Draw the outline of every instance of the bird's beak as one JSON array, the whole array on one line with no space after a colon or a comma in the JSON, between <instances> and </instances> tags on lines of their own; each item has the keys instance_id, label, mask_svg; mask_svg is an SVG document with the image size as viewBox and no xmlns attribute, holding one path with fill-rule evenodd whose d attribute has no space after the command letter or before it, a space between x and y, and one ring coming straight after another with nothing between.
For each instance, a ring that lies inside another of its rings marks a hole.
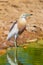
<instances>
[{"instance_id":1,"label":"bird's beak","mask_svg":"<svg viewBox=\"0 0 43 65\"><path fill-rule=\"evenodd\" d=\"M27 14L27 16L30 16L34 14L32 14Z\"/></svg>"}]
</instances>

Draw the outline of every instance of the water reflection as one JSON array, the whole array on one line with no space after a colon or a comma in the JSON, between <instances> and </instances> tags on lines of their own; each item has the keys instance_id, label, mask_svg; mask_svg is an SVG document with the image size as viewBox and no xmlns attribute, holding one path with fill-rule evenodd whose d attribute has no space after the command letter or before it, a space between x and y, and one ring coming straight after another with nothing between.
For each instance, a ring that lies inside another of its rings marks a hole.
<instances>
[{"instance_id":1,"label":"water reflection","mask_svg":"<svg viewBox=\"0 0 43 65\"><path fill-rule=\"evenodd\" d=\"M10 58L10 60L8 60L10 62L10 65L12 64L13 65L14 64L14 65L33 65L29 61L32 60L32 57L31 56L30 57L28 52L27 49L25 49L21 47L18 47L15 52L15 49L11 50L8 52L9 57L6 58L9 59ZM15 57L16 57L17 63L15 64ZM12 60L13 60L13 63L12 63ZM12 54L14 54L12 55ZM11 56L13 56L11 57ZM13 59L11 60L11 59Z\"/></svg>"},{"instance_id":2,"label":"water reflection","mask_svg":"<svg viewBox=\"0 0 43 65\"><path fill-rule=\"evenodd\" d=\"M10 53L13 53L12 55L14 54L13 60L12 60L12 58L9 57L9 54L7 53L7 60L8 60L8 62L10 65L24 65L22 63L20 63L20 61L18 60L18 57L17 57L17 47L15 48L14 51ZM14 53L13 52L14 52ZM14 61L13 61L14 60Z\"/></svg>"},{"instance_id":3,"label":"water reflection","mask_svg":"<svg viewBox=\"0 0 43 65\"><path fill-rule=\"evenodd\" d=\"M28 48L18 47L17 50L17 58L16 56L18 65L43 65L43 48L32 48L26 47ZM9 50L8 51L7 54L4 55L2 56L0 56L0 65L10 65L7 58L7 56L8 53L9 58L11 59L14 64L15 62L14 63L15 53L15 48L12 48Z\"/></svg>"}]
</instances>

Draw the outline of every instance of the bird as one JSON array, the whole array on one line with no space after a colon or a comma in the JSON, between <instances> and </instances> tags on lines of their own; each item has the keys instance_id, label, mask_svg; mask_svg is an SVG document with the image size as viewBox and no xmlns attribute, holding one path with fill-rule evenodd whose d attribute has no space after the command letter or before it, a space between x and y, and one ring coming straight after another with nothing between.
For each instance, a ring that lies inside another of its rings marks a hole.
<instances>
[{"instance_id":1,"label":"bird","mask_svg":"<svg viewBox=\"0 0 43 65\"><path fill-rule=\"evenodd\" d=\"M7 40L10 40L13 36L15 40L14 42L15 48L17 47L17 39L20 34L22 34L22 33L26 28L27 20L26 22L27 17L32 15L33 14L24 13L22 14L21 15L18 19L18 20L15 21L11 27L9 31L9 33L7 37ZM15 50L15 62L17 62L16 55L17 50Z\"/></svg>"},{"instance_id":2,"label":"bird","mask_svg":"<svg viewBox=\"0 0 43 65\"><path fill-rule=\"evenodd\" d=\"M31 14L25 13L21 15L18 19L18 20L15 21L11 27L9 31L9 33L7 37L7 40L10 40L13 36L15 39L15 41L18 37L26 28L27 21L26 20L27 17L33 15Z\"/></svg>"}]
</instances>

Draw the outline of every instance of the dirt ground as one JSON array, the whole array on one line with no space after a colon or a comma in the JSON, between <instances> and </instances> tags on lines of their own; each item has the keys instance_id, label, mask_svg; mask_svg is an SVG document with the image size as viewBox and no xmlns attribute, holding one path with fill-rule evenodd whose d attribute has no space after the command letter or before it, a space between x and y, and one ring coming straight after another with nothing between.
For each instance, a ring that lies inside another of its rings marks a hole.
<instances>
[{"instance_id":1,"label":"dirt ground","mask_svg":"<svg viewBox=\"0 0 43 65\"><path fill-rule=\"evenodd\" d=\"M11 41L6 41L6 38L8 34L9 30L11 26L18 17L19 19L19 16L23 13L29 13L34 14L32 16L27 19L29 20L27 20L29 25L31 26L36 25L38 26L37 31L38 32L29 32L25 31L20 35L18 39L18 43L19 45L26 42L27 40L28 38L28 40L38 38L39 39L43 37L43 0L0 0L0 48L7 48L5 47L13 46L14 39L10 40Z\"/></svg>"}]
</instances>

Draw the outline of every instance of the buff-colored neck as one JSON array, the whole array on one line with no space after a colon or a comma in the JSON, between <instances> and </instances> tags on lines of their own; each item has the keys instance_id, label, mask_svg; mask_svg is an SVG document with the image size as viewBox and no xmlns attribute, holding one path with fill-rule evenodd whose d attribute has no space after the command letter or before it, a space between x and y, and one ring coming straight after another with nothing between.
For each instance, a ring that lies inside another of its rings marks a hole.
<instances>
[{"instance_id":1,"label":"buff-colored neck","mask_svg":"<svg viewBox=\"0 0 43 65\"><path fill-rule=\"evenodd\" d=\"M17 21L22 24L26 24L26 19L25 18L21 18Z\"/></svg>"}]
</instances>

